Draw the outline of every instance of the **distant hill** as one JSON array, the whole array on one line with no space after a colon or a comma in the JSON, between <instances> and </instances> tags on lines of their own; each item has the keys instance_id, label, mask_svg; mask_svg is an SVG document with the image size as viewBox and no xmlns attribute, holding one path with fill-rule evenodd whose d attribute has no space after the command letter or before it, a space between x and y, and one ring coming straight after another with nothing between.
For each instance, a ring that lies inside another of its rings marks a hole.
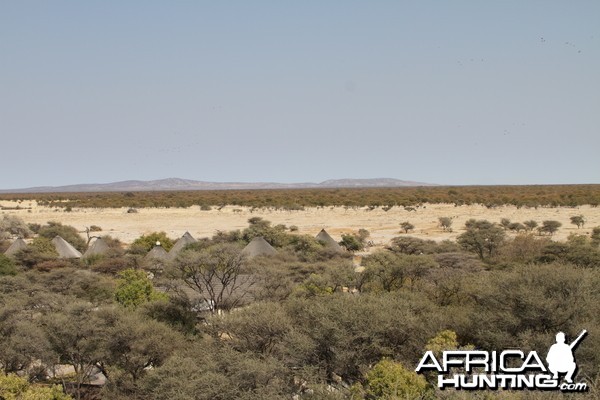
<instances>
[{"instance_id":1,"label":"distant hill","mask_svg":"<svg viewBox=\"0 0 600 400\"><path fill-rule=\"evenodd\" d=\"M438 185L427 183L401 180L390 178L376 178L374 179L347 179L327 180L316 185L316 187L333 188L358 188L363 187L367 188L380 187L394 187L417 186L436 186Z\"/></svg>"},{"instance_id":2,"label":"distant hill","mask_svg":"<svg viewBox=\"0 0 600 400\"><path fill-rule=\"evenodd\" d=\"M102 192L169 191L208 190L265 189L290 189L313 188L362 188L428 186L437 186L433 184L401 180L389 178L361 179L345 179L329 180L319 183L288 183L258 182L254 183L248 182L211 182L199 181L176 178L167 178L158 180L144 181L132 180L100 184L82 184L54 187L50 186L0 190L0 193L41 193L64 192Z\"/></svg>"}]
</instances>

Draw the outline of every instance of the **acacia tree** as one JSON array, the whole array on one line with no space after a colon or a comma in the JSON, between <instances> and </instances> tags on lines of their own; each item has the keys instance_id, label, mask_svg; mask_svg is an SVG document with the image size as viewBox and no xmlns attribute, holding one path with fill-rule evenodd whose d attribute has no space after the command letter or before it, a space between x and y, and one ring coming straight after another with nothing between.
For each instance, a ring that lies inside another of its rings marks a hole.
<instances>
[{"instance_id":1,"label":"acacia tree","mask_svg":"<svg viewBox=\"0 0 600 400\"><path fill-rule=\"evenodd\" d=\"M0 299L0 367L3 374L13 373L26 374L34 376L41 371L45 374L46 362L52 359L53 355L43 332L40 328L28 307L26 296L13 294ZM42 307L40 302L37 306L36 315ZM34 361L38 361L34 367Z\"/></svg>"},{"instance_id":2,"label":"acacia tree","mask_svg":"<svg viewBox=\"0 0 600 400\"><path fill-rule=\"evenodd\" d=\"M443 230L444 231L451 231L452 221L453 220L449 217L439 217L439 222L440 226Z\"/></svg>"},{"instance_id":3,"label":"acacia tree","mask_svg":"<svg viewBox=\"0 0 600 400\"><path fill-rule=\"evenodd\" d=\"M538 228L538 230L540 234L545 233L551 235L553 235L562 225L559 221L551 220L547 220L543 221L542 226Z\"/></svg>"},{"instance_id":4,"label":"acacia tree","mask_svg":"<svg viewBox=\"0 0 600 400\"><path fill-rule=\"evenodd\" d=\"M212 314L221 310L229 310L241 304L254 282L249 274L243 274L243 267L245 258L241 253L240 248L233 244L217 244L207 248L198 250L191 249L185 250L179 255L174 264L176 276L184 281L186 285L199 294L208 305Z\"/></svg>"},{"instance_id":5,"label":"acacia tree","mask_svg":"<svg viewBox=\"0 0 600 400\"><path fill-rule=\"evenodd\" d=\"M397 254L387 251L378 251L364 258L362 263L365 267L362 277L361 288L366 290L369 289L376 291L380 289L388 292L396 290L407 285L414 289L415 284L431 270L439 266L430 256L422 255L415 255Z\"/></svg>"},{"instance_id":6,"label":"acacia tree","mask_svg":"<svg viewBox=\"0 0 600 400\"><path fill-rule=\"evenodd\" d=\"M407 221L400 223L400 225L401 227L404 232L407 233L412 230L414 230L415 226L409 222Z\"/></svg>"},{"instance_id":7,"label":"acacia tree","mask_svg":"<svg viewBox=\"0 0 600 400\"><path fill-rule=\"evenodd\" d=\"M467 250L475 253L483 260L492 256L496 253L498 249L505 239L505 233L503 229L496 225L486 220L479 220L471 219L465 223L466 232L458 236L457 241L461 246Z\"/></svg>"},{"instance_id":8,"label":"acacia tree","mask_svg":"<svg viewBox=\"0 0 600 400\"><path fill-rule=\"evenodd\" d=\"M122 381L130 380L134 383L146 373L149 368L159 367L178 346L180 342L179 336L165 324L145 317L138 313L115 309L100 310L99 316L105 329L106 334L97 340L101 342L102 352L98 366L106 377L114 381ZM126 378L120 374L125 372Z\"/></svg>"},{"instance_id":9,"label":"acacia tree","mask_svg":"<svg viewBox=\"0 0 600 400\"><path fill-rule=\"evenodd\" d=\"M534 220L528 220L523 223L524 225L528 231L532 231L534 229L538 226L538 223Z\"/></svg>"},{"instance_id":10,"label":"acacia tree","mask_svg":"<svg viewBox=\"0 0 600 400\"><path fill-rule=\"evenodd\" d=\"M271 302L265 302L261 303L257 303L245 308L240 312L231 313L226 316L213 322L217 325L217 328L229 334L232 338L230 343L235 349L243 352L250 351L260 354L270 354L274 352L277 345L283 342L293 329L293 322L279 303Z\"/></svg>"},{"instance_id":11,"label":"acacia tree","mask_svg":"<svg viewBox=\"0 0 600 400\"><path fill-rule=\"evenodd\" d=\"M578 229L584 227L585 221L585 219L583 215L579 215L575 216L569 217L572 224L576 225Z\"/></svg>"},{"instance_id":12,"label":"acacia tree","mask_svg":"<svg viewBox=\"0 0 600 400\"><path fill-rule=\"evenodd\" d=\"M88 381L101 357L102 351L100 338L104 337L105 329L90 304L83 302L76 302L68 305L65 309L46 315L42 324L51 348L58 356L58 363L70 365L74 368L77 400L81 398L81 386Z\"/></svg>"}]
</instances>

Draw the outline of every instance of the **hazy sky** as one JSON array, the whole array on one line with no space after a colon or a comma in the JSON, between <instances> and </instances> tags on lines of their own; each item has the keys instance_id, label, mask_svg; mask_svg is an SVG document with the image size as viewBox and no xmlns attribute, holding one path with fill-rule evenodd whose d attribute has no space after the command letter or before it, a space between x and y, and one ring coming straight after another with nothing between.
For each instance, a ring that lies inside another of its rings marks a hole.
<instances>
[{"instance_id":1,"label":"hazy sky","mask_svg":"<svg viewBox=\"0 0 600 400\"><path fill-rule=\"evenodd\" d=\"M258 1L54 1L0 0L0 188L9 188L174 177L212 181L320 181L333 178L389 177L445 184L600 183L600 1L588 1L347 1Z\"/></svg>"}]
</instances>

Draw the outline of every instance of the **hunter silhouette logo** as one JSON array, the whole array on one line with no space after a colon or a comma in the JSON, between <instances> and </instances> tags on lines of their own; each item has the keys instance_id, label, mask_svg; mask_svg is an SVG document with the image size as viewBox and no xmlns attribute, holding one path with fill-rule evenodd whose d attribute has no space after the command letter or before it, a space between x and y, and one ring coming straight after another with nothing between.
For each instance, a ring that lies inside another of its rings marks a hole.
<instances>
[{"instance_id":1,"label":"hunter silhouette logo","mask_svg":"<svg viewBox=\"0 0 600 400\"><path fill-rule=\"evenodd\" d=\"M573 378L577 370L577 366L573 352L587 334L585 328L574 341L567 345L565 334L561 332L556 333L556 343L549 348L546 360L547 366L542 360L535 350L527 353L517 349L510 349L501 351L465 350L454 350L444 351L440 359L431 351L427 351L415 369L416 373L433 372L438 372L437 380L438 388L442 389L451 388L462 390L511 390L559 390L565 392L586 392L588 388L585 382L574 383ZM564 374L564 382L559 378Z\"/></svg>"},{"instance_id":2,"label":"hunter silhouette logo","mask_svg":"<svg viewBox=\"0 0 600 400\"><path fill-rule=\"evenodd\" d=\"M584 337L588 334L585 328L576 339L570 344L565 344L565 335L562 331L556 334L556 343L550 347L546 360L547 361L549 370L553 373L553 378L558 379L559 373L566 373L565 380L569 383L573 383L572 379L577 367L573 354L573 351Z\"/></svg>"}]
</instances>

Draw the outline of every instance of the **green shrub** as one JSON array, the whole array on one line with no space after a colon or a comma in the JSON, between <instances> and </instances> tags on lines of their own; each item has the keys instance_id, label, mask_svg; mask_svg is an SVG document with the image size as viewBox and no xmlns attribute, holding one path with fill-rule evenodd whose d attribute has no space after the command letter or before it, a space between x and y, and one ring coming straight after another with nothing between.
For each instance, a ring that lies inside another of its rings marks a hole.
<instances>
[{"instance_id":1,"label":"green shrub","mask_svg":"<svg viewBox=\"0 0 600 400\"><path fill-rule=\"evenodd\" d=\"M594 227L591 234L591 239L593 244L597 246L598 245L600 244L600 227Z\"/></svg>"},{"instance_id":2,"label":"green shrub","mask_svg":"<svg viewBox=\"0 0 600 400\"><path fill-rule=\"evenodd\" d=\"M427 391L428 384L424 377L405 367L401 364L388 359L383 359L374 366L366 375L366 389L368 396L378 399L414 399L419 398L424 395Z\"/></svg>"},{"instance_id":3,"label":"green shrub","mask_svg":"<svg viewBox=\"0 0 600 400\"><path fill-rule=\"evenodd\" d=\"M16 275L17 273L16 265L14 264L13 260L3 254L0 254L0 276L7 275Z\"/></svg>"},{"instance_id":4,"label":"green shrub","mask_svg":"<svg viewBox=\"0 0 600 400\"><path fill-rule=\"evenodd\" d=\"M96 272L105 274L116 275L120 272L127 269L135 267L135 260L130 257L115 257L113 258L102 258L91 264L91 270Z\"/></svg>"},{"instance_id":5,"label":"green shrub","mask_svg":"<svg viewBox=\"0 0 600 400\"><path fill-rule=\"evenodd\" d=\"M30 383L24 378L11 374L7 375L0 375L0 399L13 400L69 400L73 399L69 395L65 394L60 386L56 385L50 386L38 386Z\"/></svg>"},{"instance_id":6,"label":"green shrub","mask_svg":"<svg viewBox=\"0 0 600 400\"><path fill-rule=\"evenodd\" d=\"M87 247L87 243L81 236L78 232L77 229L71 226L65 225L59 222L49 221L46 226L42 226L38 232L39 236L44 237L51 240L55 238L56 236L60 236L66 241L72 245L79 251L83 253Z\"/></svg>"},{"instance_id":7,"label":"green shrub","mask_svg":"<svg viewBox=\"0 0 600 400\"><path fill-rule=\"evenodd\" d=\"M118 303L127 308L136 308L142 304L151 301L164 299L168 298L165 294L156 292L152 284L145 271L128 269L118 273L118 280L115 292L115 299Z\"/></svg>"},{"instance_id":8,"label":"green shrub","mask_svg":"<svg viewBox=\"0 0 600 400\"><path fill-rule=\"evenodd\" d=\"M37 223L29 223L28 226L31 231L36 234L38 234L39 230L41 229L42 225Z\"/></svg>"},{"instance_id":9,"label":"green shrub","mask_svg":"<svg viewBox=\"0 0 600 400\"><path fill-rule=\"evenodd\" d=\"M353 234L342 234L342 240L338 243L347 250L352 252L359 251L363 250L365 246L364 247L364 242L362 242L358 236Z\"/></svg>"},{"instance_id":10,"label":"green shrub","mask_svg":"<svg viewBox=\"0 0 600 400\"><path fill-rule=\"evenodd\" d=\"M135 240L132 244L132 247L137 247L141 248L146 252L151 250L155 246L158 241L160 244L167 252L174 246L174 241L168 237L164 231L159 232L154 232L147 235L143 235Z\"/></svg>"},{"instance_id":11,"label":"green shrub","mask_svg":"<svg viewBox=\"0 0 600 400\"><path fill-rule=\"evenodd\" d=\"M15 254L15 258L18 264L28 268L32 268L37 264L42 262L56 259L58 255L55 248L50 239L41 236L35 238L25 249L21 250Z\"/></svg>"}]
</instances>

